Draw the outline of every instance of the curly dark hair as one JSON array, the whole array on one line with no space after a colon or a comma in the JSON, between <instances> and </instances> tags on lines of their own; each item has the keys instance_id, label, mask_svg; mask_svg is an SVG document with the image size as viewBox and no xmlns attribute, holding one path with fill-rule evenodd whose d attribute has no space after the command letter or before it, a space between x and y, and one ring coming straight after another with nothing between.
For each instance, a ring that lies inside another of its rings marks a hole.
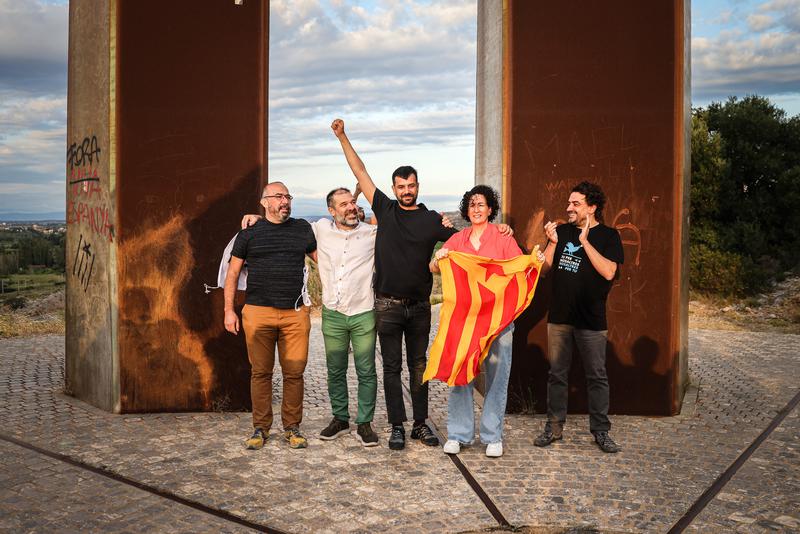
<instances>
[{"instance_id":1,"label":"curly dark hair","mask_svg":"<svg viewBox=\"0 0 800 534\"><path fill-rule=\"evenodd\" d=\"M469 216L468 214L470 201L473 196L480 194L486 199L487 206L492 210L488 217L489 222L493 221L496 217L500 210L498 195L494 189L486 185L477 185L465 192L459 204L459 210L463 219L469 222Z\"/></svg>"},{"instance_id":2,"label":"curly dark hair","mask_svg":"<svg viewBox=\"0 0 800 534\"><path fill-rule=\"evenodd\" d=\"M576 192L584 195L587 205L596 207L595 218L598 222L603 222L603 209L606 203L606 196L599 185L586 181L584 181L572 188L571 192Z\"/></svg>"}]
</instances>

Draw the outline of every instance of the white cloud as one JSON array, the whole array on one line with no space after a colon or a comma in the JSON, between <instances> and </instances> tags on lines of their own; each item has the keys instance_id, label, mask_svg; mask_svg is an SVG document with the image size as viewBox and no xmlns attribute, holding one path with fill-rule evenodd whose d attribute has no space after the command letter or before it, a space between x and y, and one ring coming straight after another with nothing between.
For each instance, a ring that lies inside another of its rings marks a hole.
<instances>
[{"instance_id":1,"label":"white cloud","mask_svg":"<svg viewBox=\"0 0 800 534\"><path fill-rule=\"evenodd\" d=\"M796 93L800 90L800 8L800 0L775 0L758 4L747 14L742 6L737 6L737 12L746 19L749 31L738 29L724 30L714 37L696 38L692 40L692 78L694 99L701 102L712 100L724 100L730 95L758 94L766 96Z\"/></svg>"},{"instance_id":2,"label":"white cloud","mask_svg":"<svg viewBox=\"0 0 800 534\"><path fill-rule=\"evenodd\" d=\"M0 57L29 60L62 61L66 60L68 26L67 22L68 6L48 4L36 1L0 0Z\"/></svg>"},{"instance_id":3,"label":"white cloud","mask_svg":"<svg viewBox=\"0 0 800 534\"><path fill-rule=\"evenodd\" d=\"M747 17L747 21L748 25L752 31L760 32L769 28L773 26L774 20L771 15L761 14L752 14Z\"/></svg>"},{"instance_id":4,"label":"white cloud","mask_svg":"<svg viewBox=\"0 0 800 534\"><path fill-rule=\"evenodd\" d=\"M66 96L36 97L27 97L8 91L0 92L0 183L15 179L18 173L42 173L42 183L54 176L64 176L64 163L66 124Z\"/></svg>"},{"instance_id":5,"label":"white cloud","mask_svg":"<svg viewBox=\"0 0 800 534\"><path fill-rule=\"evenodd\" d=\"M461 149L474 147L476 38L477 10L475 1L382 1L371 8L340 2L293 2L274 0L271 5L270 84L270 174L297 177L306 170L317 191L328 191L330 176L340 172L343 160L339 146L328 127L335 117L344 118L354 144L361 154L379 155L382 162L392 153L402 152L409 148L419 152L425 147L436 147L443 158L458 153L451 172L461 180L472 171L475 156L464 158ZM448 176L440 176L439 184L430 184L428 192L446 191Z\"/></svg>"}]
</instances>

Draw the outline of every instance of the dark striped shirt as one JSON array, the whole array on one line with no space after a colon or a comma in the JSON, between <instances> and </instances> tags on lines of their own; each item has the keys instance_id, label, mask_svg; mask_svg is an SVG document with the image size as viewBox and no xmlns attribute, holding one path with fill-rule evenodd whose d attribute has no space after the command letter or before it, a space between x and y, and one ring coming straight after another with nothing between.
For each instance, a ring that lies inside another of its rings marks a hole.
<instances>
[{"instance_id":1,"label":"dark striped shirt","mask_svg":"<svg viewBox=\"0 0 800 534\"><path fill-rule=\"evenodd\" d=\"M283 309L295 308L296 303L302 305L300 298L303 282L303 271L305 255L316 250L316 241L310 224L306 220L290 218L285 222L277 225L266 220L259 221L254 225L239 232L232 248L232 256L245 260L248 270L246 296L246 303L251 305L268 306Z\"/></svg>"}]
</instances>

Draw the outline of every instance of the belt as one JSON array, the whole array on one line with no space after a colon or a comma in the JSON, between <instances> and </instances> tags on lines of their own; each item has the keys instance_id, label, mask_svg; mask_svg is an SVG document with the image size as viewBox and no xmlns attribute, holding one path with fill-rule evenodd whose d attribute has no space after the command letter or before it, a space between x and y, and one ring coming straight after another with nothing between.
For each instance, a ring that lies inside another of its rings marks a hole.
<instances>
[{"instance_id":1,"label":"belt","mask_svg":"<svg viewBox=\"0 0 800 534\"><path fill-rule=\"evenodd\" d=\"M393 296L388 294L376 292L376 297L381 299L388 300L405 305L410 305L415 304L421 302L420 300L407 298L402 298Z\"/></svg>"}]
</instances>

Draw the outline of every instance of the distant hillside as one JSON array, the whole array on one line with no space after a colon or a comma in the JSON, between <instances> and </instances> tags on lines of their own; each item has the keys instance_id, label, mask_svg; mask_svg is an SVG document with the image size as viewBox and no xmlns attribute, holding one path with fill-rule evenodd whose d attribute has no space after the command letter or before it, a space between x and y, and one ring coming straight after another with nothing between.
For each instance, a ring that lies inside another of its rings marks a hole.
<instances>
[{"instance_id":1,"label":"distant hillside","mask_svg":"<svg viewBox=\"0 0 800 534\"><path fill-rule=\"evenodd\" d=\"M7 222L65 222L65 216L64 212L43 212L39 213L21 212L0 212L0 221Z\"/></svg>"}]
</instances>

